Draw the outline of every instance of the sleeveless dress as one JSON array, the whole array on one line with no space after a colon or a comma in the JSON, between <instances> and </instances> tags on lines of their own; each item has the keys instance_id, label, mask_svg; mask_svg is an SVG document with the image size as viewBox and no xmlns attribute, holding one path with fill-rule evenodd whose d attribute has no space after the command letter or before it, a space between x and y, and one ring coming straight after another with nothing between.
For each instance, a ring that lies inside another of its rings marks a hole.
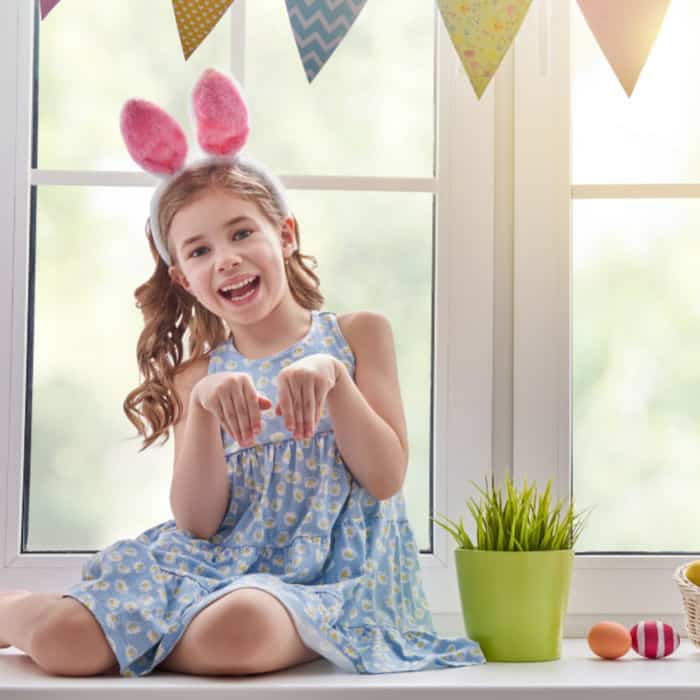
<instances>
[{"instance_id":1,"label":"sleeveless dress","mask_svg":"<svg viewBox=\"0 0 700 700\"><path fill-rule=\"evenodd\" d=\"M435 630L422 585L416 540L406 514L402 489L384 502L376 500L353 478L338 449L326 402L312 438L294 439L274 409L277 403L276 376L285 366L308 354L329 353L343 362L354 379L355 358L338 325L335 313L313 310L307 337L269 358L249 359L238 353L230 338L212 351L207 372L240 371L250 374L258 391L272 401L272 408L262 412L262 429L252 446L242 447L221 427L221 434L229 476L229 498L225 515L215 536L204 540L178 528L174 519L158 524L132 539L119 540L85 560L80 580L61 597L72 597L84 604L97 620L118 660L121 677L146 676L171 652L196 614L219 598L239 588L254 587L274 595L286 607L304 644L346 672L386 673L481 664L487 662L477 642L461 637L441 637Z\"/></svg>"}]
</instances>

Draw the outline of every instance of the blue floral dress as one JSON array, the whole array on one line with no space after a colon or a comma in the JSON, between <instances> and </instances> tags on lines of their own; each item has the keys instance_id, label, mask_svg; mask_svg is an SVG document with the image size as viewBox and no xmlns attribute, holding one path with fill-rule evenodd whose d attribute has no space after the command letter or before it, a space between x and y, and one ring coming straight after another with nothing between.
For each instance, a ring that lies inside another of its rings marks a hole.
<instances>
[{"instance_id":1,"label":"blue floral dress","mask_svg":"<svg viewBox=\"0 0 700 700\"><path fill-rule=\"evenodd\" d=\"M119 540L91 556L83 566L82 579L63 594L81 601L95 616L117 658L122 677L142 676L151 672L171 652L196 614L214 601L239 588L254 587L274 595L286 606L305 645L347 672L384 673L483 664L486 660L477 642L462 637L442 638L435 630L422 585L416 541L406 514L402 490L385 501L377 501L354 480L338 449L326 402L313 437L294 440L274 408L277 403L276 377L283 368L307 354L329 353L344 363L354 378L355 358L338 325L335 313L312 311L311 327L305 338L270 358L248 359L238 353L230 338L212 351L207 372L241 371L250 374L258 391L272 401L272 408L262 412L262 429L253 446L242 447L221 427L221 434L230 479L228 507L217 533L209 539L200 539L177 527L174 519L158 524L132 539Z\"/></svg>"}]
</instances>

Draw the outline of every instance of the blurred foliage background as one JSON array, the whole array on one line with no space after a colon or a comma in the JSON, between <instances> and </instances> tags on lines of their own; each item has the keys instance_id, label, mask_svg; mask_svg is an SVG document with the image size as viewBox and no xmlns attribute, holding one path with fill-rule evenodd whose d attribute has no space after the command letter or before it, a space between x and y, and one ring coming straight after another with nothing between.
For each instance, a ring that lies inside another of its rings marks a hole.
<instances>
[{"instance_id":1,"label":"blurred foliage background","mask_svg":"<svg viewBox=\"0 0 700 700\"><path fill-rule=\"evenodd\" d=\"M28 551L96 550L172 518L168 498L173 458L173 439L137 455L141 443L121 409L126 394L140 383L134 348L143 323L132 292L151 275L154 266L144 235L151 187L41 186L37 188L36 241ZM406 13L400 0L369 1L344 40L311 85L306 80L282 0L255 0L246 6L245 91L251 114L250 152L280 175L433 176L434 4L421 2ZM230 72L230 17L228 12L186 63L183 57L170 0L122 0L97 4L90 0L63 0L38 28L37 168L41 169L139 171L129 156L119 131L119 112L126 99L140 97L158 103L181 123L189 140L190 158L200 157L188 111L193 85L207 66ZM316 256L326 309L337 313L368 308L385 313L392 322L409 433L411 458L404 488L410 520L421 550L429 547L433 202L431 193L289 191L300 227L302 252Z\"/></svg>"}]
</instances>

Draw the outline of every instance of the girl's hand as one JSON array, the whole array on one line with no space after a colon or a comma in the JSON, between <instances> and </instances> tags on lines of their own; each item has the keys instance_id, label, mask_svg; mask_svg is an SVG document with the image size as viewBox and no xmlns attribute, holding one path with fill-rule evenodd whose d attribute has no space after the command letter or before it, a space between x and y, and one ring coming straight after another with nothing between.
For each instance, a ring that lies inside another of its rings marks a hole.
<instances>
[{"instance_id":1,"label":"girl's hand","mask_svg":"<svg viewBox=\"0 0 700 700\"><path fill-rule=\"evenodd\" d=\"M208 375L199 380L193 389L193 397L202 407L216 416L227 431L241 446L253 446L254 436L262 430L260 411L271 408L272 402L263 395L258 394L251 379L247 374L238 372L221 372Z\"/></svg>"},{"instance_id":2,"label":"girl's hand","mask_svg":"<svg viewBox=\"0 0 700 700\"><path fill-rule=\"evenodd\" d=\"M284 416L285 426L298 439L311 436L320 420L322 407L327 395L335 385L337 380L337 360L329 354L319 353L302 358L291 364L278 374L278 404L275 409L275 414Z\"/></svg>"}]
</instances>

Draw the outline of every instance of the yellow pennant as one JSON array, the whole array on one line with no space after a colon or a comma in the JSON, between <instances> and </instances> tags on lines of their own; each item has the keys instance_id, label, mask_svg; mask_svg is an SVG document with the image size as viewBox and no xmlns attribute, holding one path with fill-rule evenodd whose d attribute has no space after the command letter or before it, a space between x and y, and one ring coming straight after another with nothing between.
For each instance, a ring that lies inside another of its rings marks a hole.
<instances>
[{"instance_id":1,"label":"yellow pennant","mask_svg":"<svg viewBox=\"0 0 700 700\"><path fill-rule=\"evenodd\" d=\"M478 98L482 95L513 41L531 4L531 0L437 0L448 33Z\"/></svg>"},{"instance_id":2,"label":"yellow pennant","mask_svg":"<svg viewBox=\"0 0 700 700\"><path fill-rule=\"evenodd\" d=\"M626 93L630 97L658 34L670 2L670 0L604 0L578 0L579 6L595 38Z\"/></svg>"},{"instance_id":3,"label":"yellow pennant","mask_svg":"<svg viewBox=\"0 0 700 700\"><path fill-rule=\"evenodd\" d=\"M184 55L186 61L211 31L234 0L172 0L173 8Z\"/></svg>"}]
</instances>

